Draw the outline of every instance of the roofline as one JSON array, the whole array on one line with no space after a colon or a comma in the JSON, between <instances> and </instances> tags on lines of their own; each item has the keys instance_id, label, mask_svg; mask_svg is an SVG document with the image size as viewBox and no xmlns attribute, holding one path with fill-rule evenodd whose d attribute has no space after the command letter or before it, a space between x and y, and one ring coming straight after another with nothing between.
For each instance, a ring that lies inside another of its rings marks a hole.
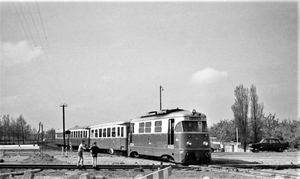
<instances>
[{"instance_id":1,"label":"roofline","mask_svg":"<svg viewBox=\"0 0 300 179\"><path fill-rule=\"evenodd\" d=\"M130 123L130 121L118 121L120 122L106 123L104 124L90 125L89 128L103 127L108 126L121 125L125 125Z\"/></svg>"},{"instance_id":2,"label":"roofline","mask_svg":"<svg viewBox=\"0 0 300 179\"><path fill-rule=\"evenodd\" d=\"M131 122L145 121L150 120L155 120L165 118L183 117L196 117L205 116L206 118L206 115L202 113L198 112L195 110L187 110L176 108L178 109L167 109L159 111L152 111L143 116L132 119L131 118Z\"/></svg>"}]
</instances>

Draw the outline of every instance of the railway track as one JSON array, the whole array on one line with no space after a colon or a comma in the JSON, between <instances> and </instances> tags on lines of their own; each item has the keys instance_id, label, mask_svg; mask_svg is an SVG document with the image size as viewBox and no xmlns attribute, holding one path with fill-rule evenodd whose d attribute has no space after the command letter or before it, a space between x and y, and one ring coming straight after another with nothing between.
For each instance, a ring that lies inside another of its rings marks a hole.
<instances>
[{"instance_id":1,"label":"railway track","mask_svg":"<svg viewBox=\"0 0 300 179\"><path fill-rule=\"evenodd\" d=\"M240 175L242 179L244 176L262 178L281 178L300 179L300 174L282 173L275 170L292 169L299 169L300 167L299 165L239 165L216 165L200 166L194 165L190 166L170 165L164 165L159 165L98 165L97 168L98 169L119 170L117 169L126 170L137 170L148 169L153 171L171 166L173 171L177 170L184 171L192 171L199 172L203 171L212 172L222 172ZM0 164L0 169L7 169L28 170L32 171L37 172L44 170L49 170L53 169L58 170L74 170L78 169L81 170L94 169L91 165L87 165L82 168L77 168L76 165L51 165L29 164ZM271 169L270 171L266 171L261 169ZM12 173L5 173L8 175L15 175ZM0 174L1 179L1 175L5 175L5 174Z\"/></svg>"}]
</instances>

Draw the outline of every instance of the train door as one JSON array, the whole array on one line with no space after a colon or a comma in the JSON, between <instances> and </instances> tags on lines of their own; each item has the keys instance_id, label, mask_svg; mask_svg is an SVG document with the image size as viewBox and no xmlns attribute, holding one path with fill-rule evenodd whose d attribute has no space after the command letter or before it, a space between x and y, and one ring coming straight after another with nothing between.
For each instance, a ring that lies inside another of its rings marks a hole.
<instances>
[{"instance_id":1,"label":"train door","mask_svg":"<svg viewBox=\"0 0 300 179\"><path fill-rule=\"evenodd\" d=\"M168 146L173 146L174 148L174 119L169 119L168 124Z\"/></svg>"},{"instance_id":2,"label":"train door","mask_svg":"<svg viewBox=\"0 0 300 179\"><path fill-rule=\"evenodd\" d=\"M127 136L129 139L129 144L132 143L132 135L134 132L134 123L130 123L130 129L126 131L128 131L128 136Z\"/></svg>"}]
</instances>

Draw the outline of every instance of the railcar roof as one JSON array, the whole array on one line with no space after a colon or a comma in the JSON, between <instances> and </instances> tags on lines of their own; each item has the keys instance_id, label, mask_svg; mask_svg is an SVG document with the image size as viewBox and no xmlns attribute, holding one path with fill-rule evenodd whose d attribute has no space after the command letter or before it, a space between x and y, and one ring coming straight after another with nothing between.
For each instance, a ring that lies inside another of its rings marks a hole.
<instances>
[{"instance_id":1,"label":"railcar roof","mask_svg":"<svg viewBox=\"0 0 300 179\"><path fill-rule=\"evenodd\" d=\"M71 130L82 129L86 129L90 126L77 126L73 127L65 130Z\"/></svg>"},{"instance_id":2,"label":"railcar roof","mask_svg":"<svg viewBox=\"0 0 300 179\"><path fill-rule=\"evenodd\" d=\"M201 116L206 116L205 114L198 112L197 112L194 110L186 110L177 108L175 109L166 109L159 111L152 111L140 117L132 119L131 121L133 122L138 121L152 120L164 118L185 117L184 116L194 117Z\"/></svg>"},{"instance_id":3,"label":"railcar roof","mask_svg":"<svg viewBox=\"0 0 300 179\"><path fill-rule=\"evenodd\" d=\"M100 124L88 126L91 128L104 127L110 126L121 125L126 125L130 123L129 121L118 121L120 122L114 122L112 123Z\"/></svg>"}]
</instances>

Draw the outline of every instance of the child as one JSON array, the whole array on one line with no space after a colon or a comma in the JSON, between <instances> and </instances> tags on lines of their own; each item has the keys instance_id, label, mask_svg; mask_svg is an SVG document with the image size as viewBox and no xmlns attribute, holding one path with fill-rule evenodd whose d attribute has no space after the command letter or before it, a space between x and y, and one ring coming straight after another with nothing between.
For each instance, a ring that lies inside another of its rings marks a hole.
<instances>
[{"instance_id":1,"label":"child","mask_svg":"<svg viewBox=\"0 0 300 179\"><path fill-rule=\"evenodd\" d=\"M81 167L83 167L83 161L84 163L83 155L83 151L87 149L84 147L84 145L85 141L83 139L82 142L79 146L78 149L78 159L77 168L79 165L81 160Z\"/></svg>"},{"instance_id":2,"label":"child","mask_svg":"<svg viewBox=\"0 0 300 179\"><path fill-rule=\"evenodd\" d=\"M93 165L93 168L96 168L97 164L97 152L98 154L100 149L98 147L96 142L94 142L93 145L90 150L91 150L93 159L93 163L92 161Z\"/></svg>"}]
</instances>

